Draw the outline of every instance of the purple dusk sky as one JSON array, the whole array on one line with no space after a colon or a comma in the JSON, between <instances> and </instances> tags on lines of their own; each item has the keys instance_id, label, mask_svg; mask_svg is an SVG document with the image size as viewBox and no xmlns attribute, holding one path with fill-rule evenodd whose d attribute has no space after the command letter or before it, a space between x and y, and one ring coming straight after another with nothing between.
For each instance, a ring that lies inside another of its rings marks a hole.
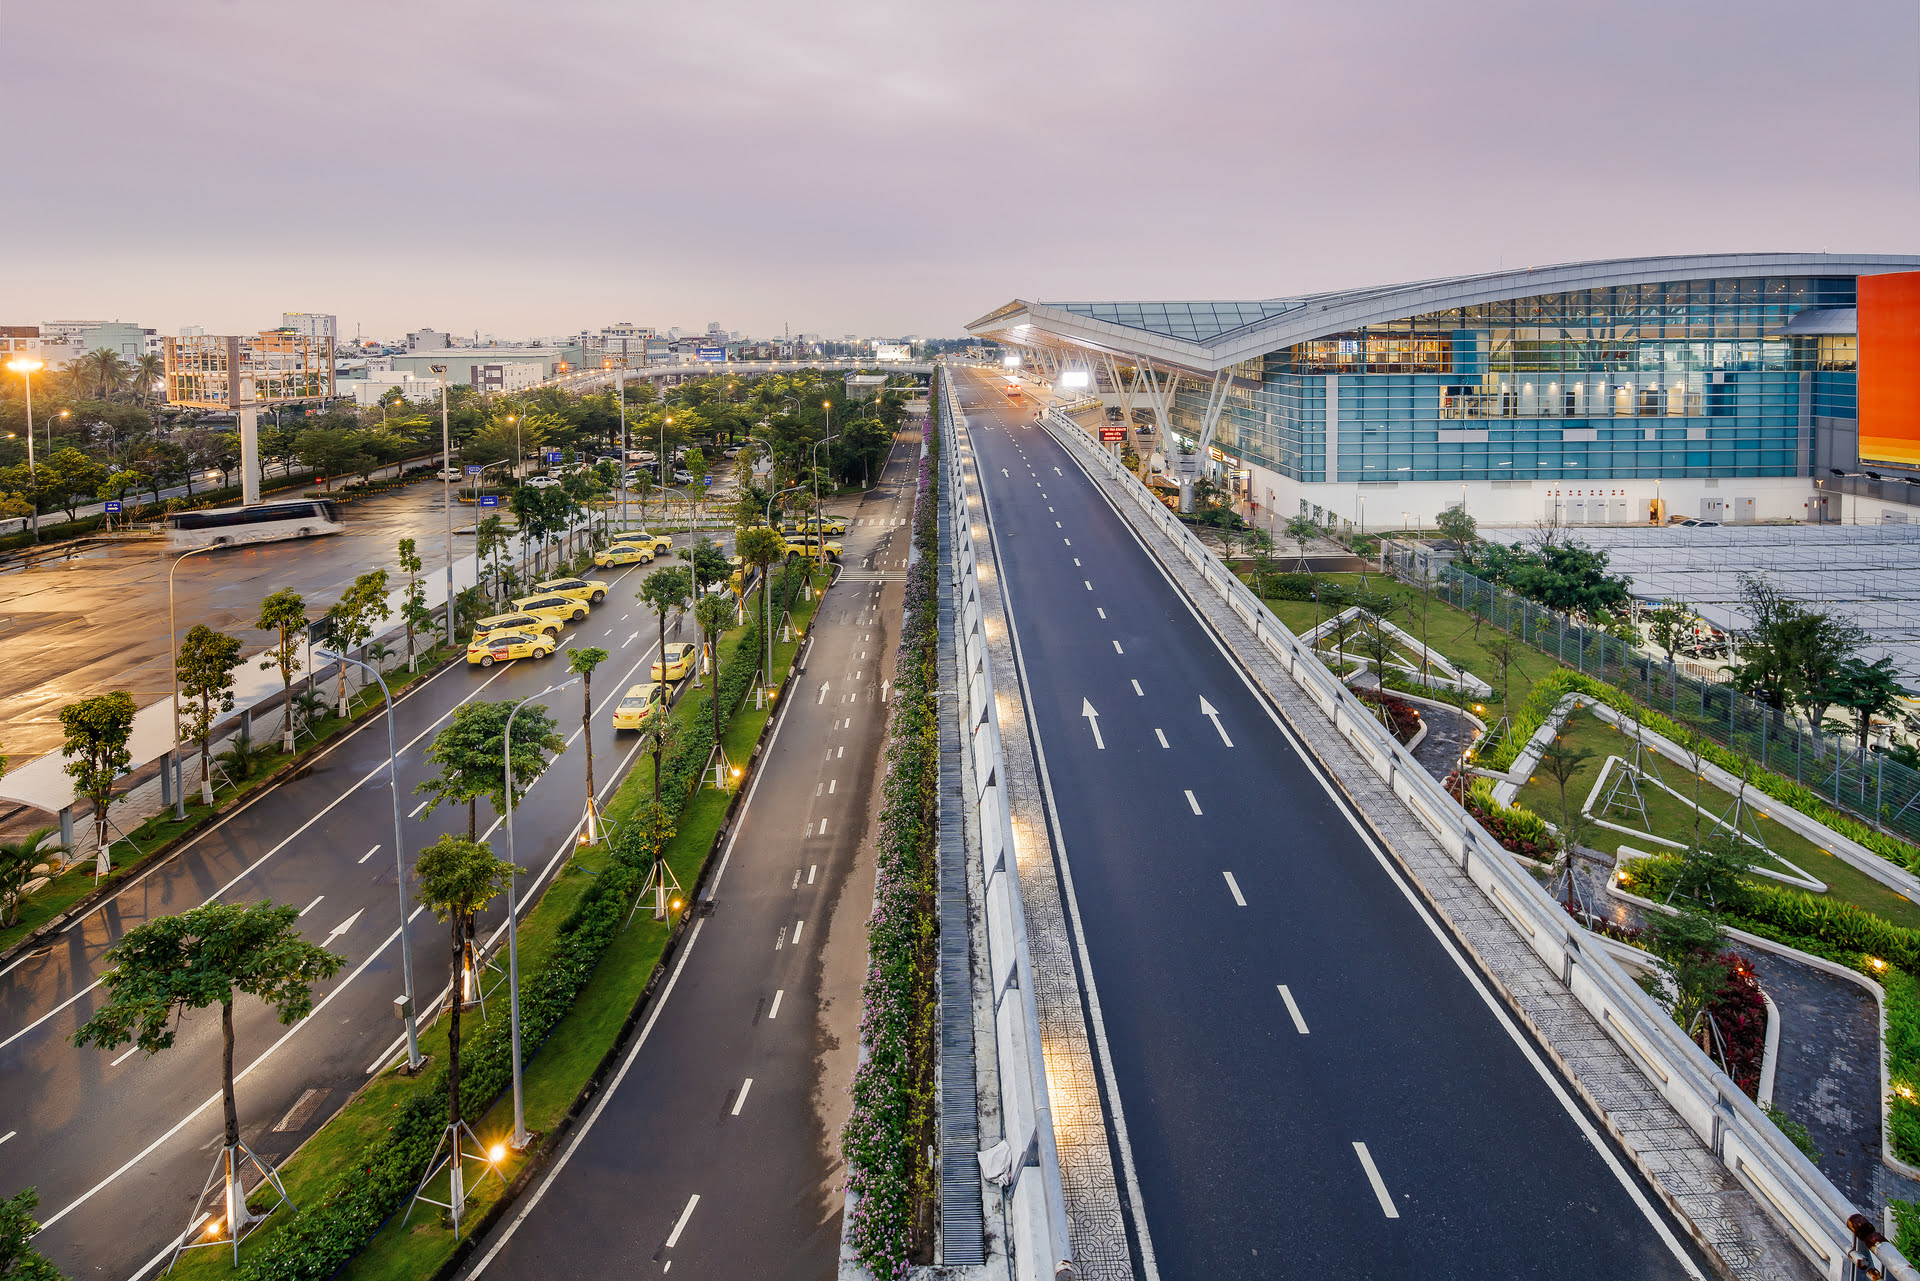
<instances>
[{"instance_id":1,"label":"purple dusk sky","mask_svg":"<svg viewBox=\"0 0 1920 1281\"><path fill-rule=\"evenodd\" d=\"M947 335L1008 298L1248 298L1583 258L1732 250L1920 251L1920 25L1912 0L1700 0L1156 3L532 3L491 0L339 0L308 4L199 0L10 0L0 42L0 102L9 121L0 324L97 317L232 332L271 326L283 310L337 312L346 333L393 335L422 326L514 336L559 334L616 321L774 332Z\"/></svg>"}]
</instances>

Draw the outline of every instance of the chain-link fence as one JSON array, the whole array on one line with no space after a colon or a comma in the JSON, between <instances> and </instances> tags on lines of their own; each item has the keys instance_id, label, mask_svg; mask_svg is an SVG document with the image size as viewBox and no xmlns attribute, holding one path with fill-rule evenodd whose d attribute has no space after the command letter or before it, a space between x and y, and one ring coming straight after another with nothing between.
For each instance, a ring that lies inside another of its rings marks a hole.
<instances>
[{"instance_id":1,"label":"chain-link fence","mask_svg":"<svg viewBox=\"0 0 1920 1281\"><path fill-rule=\"evenodd\" d=\"M1438 588L1447 600L1577 670L1622 687L1644 704L1816 792L1822 799L1906 840L1920 842L1920 773L1876 753L1857 751L1857 740L1810 733L1802 724L1726 685L1697 679L1633 647L1619 637L1528 600L1451 564L1440 575Z\"/></svg>"}]
</instances>

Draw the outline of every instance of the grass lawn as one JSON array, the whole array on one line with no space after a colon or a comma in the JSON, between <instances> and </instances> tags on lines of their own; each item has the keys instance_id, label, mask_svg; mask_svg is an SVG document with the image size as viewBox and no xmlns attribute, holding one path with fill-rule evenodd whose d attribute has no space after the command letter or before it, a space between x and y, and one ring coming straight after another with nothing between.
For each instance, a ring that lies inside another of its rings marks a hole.
<instances>
[{"instance_id":1,"label":"grass lawn","mask_svg":"<svg viewBox=\"0 0 1920 1281\"><path fill-rule=\"evenodd\" d=\"M590 981L545 1043L528 1046L523 1082L525 1118L530 1131L550 1132L572 1107L587 1079L613 1046L668 944L669 928L643 908L603 953ZM295 1203L318 1199L346 1170L368 1140L379 1135L384 1118L417 1083L388 1071L357 1096L281 1169ZM452 1231L439 1207L423 1207L403 1229L397 1213L341 1273L358 1281L408 1281L433 1274L456 1247ZM546 965L561 926L611 855L605 845L581 849L560 871L524 919L519 934L523 979ZM666 858L684 888L693 888L733 795L704 785L681 811ZM653 766L650 755L641 755L607 804L607 819L618 823L652 794ZM744 762L770 717L772 707L755 711L750 701L728 722L723 737L732 760ZM509 1091L471 1121L483 1143L490 1146L511 1133L512 1103ZM469 1224L500 1199L506 1185L490 1176L471 1184L477 1165L469 1164ZM795 606L796 640L775 645L775 670L783 674L798 648L800 633L817 608L818 599ZM177 1273L228 1272L230 1255L208 1249L187 1257ZM447 1037L444 1019L421 1030L422 1053L443 1056ZM507 1018L504 988L488 994L489 1017ZM741 643L744 628L721 636L721 664ZM500 1169L509 1183L526 1159L509 1152ZM700 710L696 698L682 698L675 714L689 722ZM445 960L431 949L421 958L432 974ZM427 1195L446 1200L444 1173ZM251 1240L263 1240L280 1226L271 1221Z\"/></svg>"},{"instance_id":2,"label":"grass lawn","mask_svg":"<svg viewBox=\"0 0 1920 1281\"><path fill-rule=\"evenodd\" d=\"M271 748L263 753L251 777L234 786L216 781L214 806L204 806L199 799L197 754L186 761L186 819L175 821L169 808L149 817L122 838L115 838L111 850L112 871L104 883L97 883L93 874L94 858L90 855L75 863L21 905L18 922L0 930L0 951L12 946L36 928L65 911L102 884L109 886L126 878L129 869L145 857L260 789L274 774L296 757L310 756L366 717L370 710L385 707L377 685L351 698L351 718L344 720L330 713L313 724L313 738L303 737L294 757L278 750L278 726L256 741ZM401 670L388 675L388 682L395 694L431 673L443 656L437 652L423 655L419 674ZM76 832L92 821L85 816L76 818Z\"/></svg>"},{"instance_id":3,"label":"grass lawn","mask_svg":"<svg viewBox=\"0 0 1920 1281\"><path fill-rule=\"evenodd\" d=\"M1788 860L1829 885L1832 897L1855 905L1902 926L1920 929L1920 906L1792 831L1762 816L1757 825L1762 840ZM1562 732L1563 742L1592 753L1569 782L1566 795L1569 809L1579 809L1609 755L1630 756L1632 744L1628 735L1585 711L1572 714ZM1641 785L1652 833L1674 841L1691 842L1695 815L1690 808L1653 785ZM1562 815L1558 783L1539 771L1518 791L1517 802L1557 823ZM1687 767L1657 756L1655 765L1668 785L1692 798L1692 779ZM1725 815L1733 805L1733 795L1702 781L1699 804L1710 815ZM1601 850L1634 842L1633 837L1599 827L1588 839ZM1780 804L1756 789L1749 789L1749 800L1761 815ZM1638 815L1623 816L1617 808L1602 816L1623 826L1638 826ZM1663 853L1662 847L1644 841L1635 847L1650 853ZM1702 819L1702 835L1710 833L1714 826ZM1770 878L1754 878L1757 883L1768 883Z\"/></svg>"},{"instance_id":4,"label":"grass lawn","mask_svg":"<svg viewBox=\"0 0 1920 1281\"><path fill-rule=\"evenodd\" d=\"M1521 706L1535 682L1560 666L1554 658L1514 639L1506 696L1503 702L1499 666L1486 647L1508 637L1482 619L1476 631L1474 616L1387 574L1321 574L1322 580L1391 596L1397 605L1389 620L1463 670L1470 672L1495 688L1492 697L1475 705L1486 709L1475 713L1491 727L1511 707ZM1266 603L1285 626L1302 635L1328 616L1328 608L1313 601L1267 599Z\"/></svg>"}]
</instances>

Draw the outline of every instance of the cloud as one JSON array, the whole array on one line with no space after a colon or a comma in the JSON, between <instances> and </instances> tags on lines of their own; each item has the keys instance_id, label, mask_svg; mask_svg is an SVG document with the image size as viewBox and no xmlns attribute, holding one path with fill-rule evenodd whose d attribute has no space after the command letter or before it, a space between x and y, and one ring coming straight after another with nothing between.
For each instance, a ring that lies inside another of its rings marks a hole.
<instances>
[{"instance_id":1,"label":"cloud","mask_svg":"<svg viewBox=\"0 0 1920 1281\"><path fill-rule=\"evenodd\" d=\"M1786 248L1912 252L1920 219L1911 13L1900 0L1862 0L1840 7L1629 0L1598 6L1480 3L973 3L962 6L748 1L722 6L344 1L319 7L176 0L162 6L74 0L11 12L0 74L15 129L11 154L30 198L7 203L10 322L92 315L240 330L274 322L280 309L329 310L380 334L422 326L543 335L619 320L746 329L944 333L1011 297L1255 297L1536 262L1637 253Z\"/></svg>"}]
</instances>

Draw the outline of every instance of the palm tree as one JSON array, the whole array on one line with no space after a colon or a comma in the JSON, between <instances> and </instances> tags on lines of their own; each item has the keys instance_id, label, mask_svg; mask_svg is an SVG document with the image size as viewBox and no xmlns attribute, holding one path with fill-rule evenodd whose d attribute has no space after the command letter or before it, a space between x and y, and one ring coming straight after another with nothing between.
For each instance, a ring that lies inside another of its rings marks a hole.
<instances>
[{"instance_id":1,"label":"palm tree","mask_svg":"<svg viewBox=\"0 0 1920 1281\"><path fill-rule=\"evenodd\" d=\"M143 404L148 404L153 390L164 382L165 358L158 354L143 354L132 365L132 388Z\"/></svg>"},{"instance_id":2,"label":"palm tree","mask_svg":"<svg viewBox=\"0 0 1920 1281\"><path fill-rule=\"evenodd\" d=\"M69 852L69 846L48 839L57 829L51 826L36 829L20 839L0 844L0 924L11 925L16 921L26 885L34 876L33 869L42 864L54 865L57 856Z\"/></svg>"}]
</instances>

